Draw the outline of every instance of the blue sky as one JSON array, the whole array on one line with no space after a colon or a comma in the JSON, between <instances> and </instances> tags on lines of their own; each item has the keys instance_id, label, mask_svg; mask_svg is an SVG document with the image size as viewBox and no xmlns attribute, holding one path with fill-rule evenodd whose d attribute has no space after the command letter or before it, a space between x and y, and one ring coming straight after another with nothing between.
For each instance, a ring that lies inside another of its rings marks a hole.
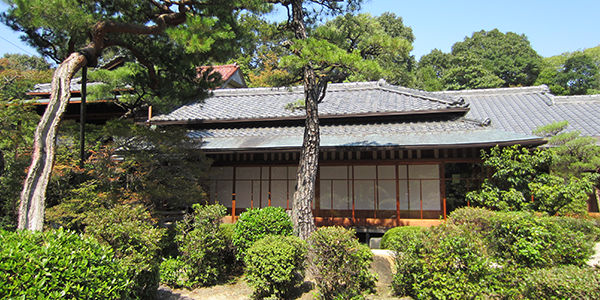
<instances>
[{"instance_id":1,"label":"blue sky","mask_svg":"<svg viewBox=\"0 0 600 300\"><path fill-rule=\"evenodd\" d=\"M394 0L367 0L361 12L368 12L375 16L387 11L392 12L403 18L405 26L410 26L416 38L412 54L418 58L436 48L448 53L454 43L462 40L476 31L498 29L503 32L510 31L528 36L533 48L541 55L546 57L600 45L600 0L574 0L570 1L546 0L522 0L518 1L508 0L422 0L418 1ZM22 43L16 34L4 25L0 25L0 56L6 53L21 53L36 54L35 50ZM0 11L6 11L7 5L0 1Z\"/></svg>"}]
</instances>

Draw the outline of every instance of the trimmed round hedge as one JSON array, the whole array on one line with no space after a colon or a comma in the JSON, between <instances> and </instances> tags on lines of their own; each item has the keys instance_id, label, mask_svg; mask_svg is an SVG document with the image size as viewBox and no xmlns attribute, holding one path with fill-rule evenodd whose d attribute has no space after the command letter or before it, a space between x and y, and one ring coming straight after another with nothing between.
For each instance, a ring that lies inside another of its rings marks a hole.
<instances>
[{"instance_id":1,"label":"trimmed round hedge","mask_svg":"<svg viewBox=\"0 0 600 300\"><path fill-rule=\"evenodd\" d=\"M423 237L425 232L424 228L416 226L401 226L392 228L386 232L382 238L381 243L381 248L386 249L397 250L396 247L409 246L414 246L415 243L421 241Z\"/></svg>"},{"instance_id":2,"label":"trimmed round hedge","mask_svg":"<svg viewBox=\"0 0 600 300\"><path fill-rule=\"evenodd\" d=\"M233 244L237 250L236 258L242 261L247 251L254 242L268 235L292 235L293 231L293 225L289 216L283 208L277 207L266 207L264 208L251 208L241 214L238 220L235 224L233 238Z\"/></svg>"}]
</instances>

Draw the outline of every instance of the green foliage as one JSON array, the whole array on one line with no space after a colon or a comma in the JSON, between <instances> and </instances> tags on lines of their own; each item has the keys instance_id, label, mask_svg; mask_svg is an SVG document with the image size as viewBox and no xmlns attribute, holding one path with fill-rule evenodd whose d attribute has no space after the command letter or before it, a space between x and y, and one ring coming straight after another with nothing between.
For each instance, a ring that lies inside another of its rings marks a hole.
<instances>
[{"instance_id":1,"label":"green foliage","mask_svg":"<svg viewBox=\"0 0 600 300\"><path fill-rule=\"evenodd\" d=\"M536 150L532 153L527 149L516 146L502 148L498 147L492 148L489 153L482 152L482 157L485 167L491 167L496 172L492 175L493 181L486 180L479 191L470 192L467 196L473 205L478 205L499 210L509 211L530 209L531 201L531 193L529 189L529 183L533 181L539 175L548 171L548 166L551 161L550 153L542 150Z\"/></svg>"},{"instance_id":2,"label":"green foliage","mask_svg":"<svg viewBox=\"0 0 600 300\"><path fill-rule=\"evenodd\" d=\"M40 117L32 110L32 106L20 102L15 100L10 104L0 99L0 228L10 229L16 227L17 216L19 199L23 181L26 175L26 171L31 159L29 152L33 142L33 133Z\"/></svg>"},{"instance_id":3,"label":"green foliage","mask_svg":"<svg viewBox=\"0 0 600 300\"><path fill-rule=\"evenodd\" d=\"M512 32L502 33L497 29L489 31L484 31L474 32L471 37L466 37L464 41L456 43L452 46L452 55L458 57L471 55L481 59L481 65L486 69L490 71L504 82L502 86L506 87L513 86L529 86L534 83L540 71L540 67L542 62L542 58L531 46L527 38L524 34L520 35Z\"/></svg>"},{"instance_id":4,"label":"green foliage","mask_svg":"<svg viewBox=\"0 0 600 300\"><path fill-rule=\"evenodd\" d=\"M389 83L412 87L412 70L415 64L414 57L409 55L414 37L411 27L405 27L401 18L392 13L385 13L378 17L374 17L368 14L348 14L338 17L316 28L314 32L315 37L326 40L336 45L348 53L358 52L362 59L375 61L380 68L375 68L352 74L346 79L350 81L371 81L383 78Z\"/></svg>"},{"instance_id":5,"label":"green foliage","mask_svg":"<svg viewBox=\"0 0 600 300\"><path fill-rule=\"evenodd\" d=\"M562 121L549 124L536 129L533 134L547 138L549 144L553 146L551 149L553 156L552 166L552 171L563 177L575 176L582 177L584 173L596 173L600 168L600 148L596 143L595 139L591 137L583 137L579 131L566 131L569 125L567 121Z\"/></svg>"},{"instance_id":6,"label":"green foliage","mask_svg":"<svg viewBox=\"0 0 600 300\"><path fill-rule=\"evenodd\" d=\"M598 178L598 174L582 174L580 178L572 176L566 179L555 175L542 174L536 178L535 182L530 182L529 187L532 194L537 201L534 202L534 210L541 211L547 212L549 215L562 214L586 215L587 211L587 202L591 193L593 193L594 185Z\"/></svg>"},{"instance_id":7,"label":"green foliage","mask_svg":"<svg viewBox=\"0 0 600 300\"><path fill-rule=\"evenodd\" d=\"M184 287L188 285L187 281L188 281L185 271L187 267L185 262L179 259L175 258L168 258L161 262L160 267L160 279L161 283L166 285L170 287Z\"/></svg>"},{"instance_id":8,"label":"green foliage","mask_svg":"<svg viewBox=\"0 0 600 300\"><path fill-rule=\"evenodd\" d=\"M490 271L491 260L481 236L465 227L450 225L443 225L432 228L423 241L423 247L419 253L420 273L414 277L413 291L418 299L484 299L485 281Z\"/></svg>"},{"instance_id":9,"label":"green foliage","mask_svg":"<svg viewBox=\"0 0 600 300\"><path fill-rule=\"evenodd\" d=\"M548 291L549 298L542 294L548 285L559 293L567 290L579 294L584 283L594 271L583 267L591 254L599 232L594 222L584 219L542 216L527 212L495 212L479 208L461 208L454 211L446 224L428 229L416 247L397 247L395 264L396 268L392 284L395 293L400 296L408 296L419 299L566 299ZM598 277L595 278L590 291L596 294ZM576 270L587 273L579 275Z\"/></svg>"},{"instance_id":10,"label":"green foliage","mask_svg":"<svg viewBox=\"0 0 600 300\"><path fill-rule=\"evenodd\" d=\"M600 298L600 275L598 270L587 267L567 266L563 266L546 269L542 269L534 270L522 279L526 282L523 295L527 299L587 299L591 300Z\"/></svg>"},{"instance_id":11,"label":"green foliage","mask_svg":"<svg viewBox=\"0 0 600 300\"><path fill-rule=\"evenodd\" d=\"M211 205L194 204L194 215L186 215L184 220L176 223L177 234L175 238L179 254L176 258L164 261L161 265L163 275L162 282L175 287L180 286L191 288L215 284L227 275L228 267L225 261L230 254L225 234L221 230L221 219L226 213L225 207L219 204Z\"/></svg>"},{"instance_id":12,"label":"green foliage","mask_svg":"<svg viewBox=\"0 0 600 300\"><path fill-rule=\"evenodd\" d=\"M396 269L393 275L392 286L395 294L402 296L415 295L413 284L416 282L416 276L422 272L422 268L418 261L418 254L423 245L423 240L427 231L423 228L411 226L403 226L390 229L384 236L382 240L382 248L389 249L395 252L394 262Z\"/></svg>"},{"instance_id":13,"label":"green foliage","mask_svg":"<svg viewBox=\"0 0 600 300\"><path fill-rule=\"evenodd\" d=\"M392 228L386 232L383 236L381 240L381 249L396 249L404 247L414 248L416 244L420 242L424 235L424 231L422 227L414 226L401 226Z\"/></svg>"},{"instance_id":14,"label":"green foliage","mask_svg":"<svg viewBox=\"0 0 600 300\"><path fill-rule=\"evenodd\" d=\"M183 128L155 129L123 121L112 121L101 127L89 126L87 147L89 156L82 170L79 165L76 136L77 128L75 123L63 122L61 129L61 143L57 150L57 162L54 166L51 180L47 193L47 201L46 222L54 226L61 226L75 230L84 230L86 213L102 208L110 208L119 203L143 203L159 209L180 209L188 207L193 203L204 202L206 195L202 187L210 163L198 149L198 141L188 136Z\"/></svg>"},{"instance_id":15,"label":"green foliage","mask_svg":"<svg viewBox=\"0 0 600 300\"><path fill-rule=\"evenodd\" d=\"M413 86L413 71L416 60L410 54L414 37L411 28L403 24L402 18L390 13L385 13L375 18L369 14L357 14L347 13L321 24L311 24L307 31L310 41L295 40L292 34L277 29L279 25L255 18L246 17L248 27L247 31L257 35L249 40L236 61L241 62L249 80L251 86L278 86L294 84L300 82L303 65L310 61L319 74L328 78L329 82L357 81L386 79L389 83ZM332 1L327 5L339 3Z\"/></svg>"},{"instance_id":16,"label":"green foliage","mask_svg":"<svg viewBox=\"0 0 600 300\"><path fill-rule=\"evenodd\" d=\"M295 236L287 236L269 235L255 242L248 250L245 257L246 267L246 276L249 285L253 288L255 297L260 299L273 296L282 299L286 298L294 288L303 283L305 264L307 252L307 248L306 243Z\"/></svg>"},{"instance_id":17,"label":"green foliage","mask_svg":"<svg viewBox=\"0 0 600 300\"><path fill-rule=\"evenodd\" d=\"M593 252L594 242L598 236L599 232L592 221L584 219L578 219L567 217L555 217L541 216L528 212L493 212L478 208L462 208L455 211L449 218L450 223L465 226L481 234L486 240L490 253L499 259L505 260L510 264L531 268L548 267L559 265L584 265L586 261Z\"/></svg>"},{"instance_id":18,"label":"green foliage","mask_svg":"<svg viewBox=\"0 0 600 300\"><path fill-rule=\"evenodd\" d=\"M95 237L102 243L112 248L118 263L126 269L129 277L133 281L133 285L129 292L132 299L155 299L159 283L159 267L161 243L166 230L155 227L155 223L147 209L140 205L118 205L111 209L99 209L87 217L86 233Z\"/></svg>"},{"instance_id":19,"label":"green foliage","mask_svg":"<svg viewBox=\"0 0 600 300\"><path fill-rule=\"evenodd\" d=\"M241 214L235 225L233 239L233 243L237 250L237 257L240 261L243 259L247 251L252 245L256 241L268 235L291 235L293 232L293 226L290 217L283 208L277 207L267 207L263 208L251 208Z\"/></svg>"},{"instance_id":20,"label":"green foliage","mask_svg":"<svg viewBox=\"0 0 600 300\"><path fill-rule=\"evenodd\" d=\"M40 57L21 54L4 54L3 58L0 58L0 100L24 100L28 98L26 94L29 90L33 88L35 84L48 82L52 80L53 70L50 70L50 66L44 59Z\"/></svg>"},{"instance_id":21,"label":"green foliage","mask_svg":"<svg viewBox=\"0 0 600 300\"><path fill-rule=\"evenodd\" d=\"M115 259L111 249L101 245L91 237L83 237L77 234L62 230L41 232L33 232L25 230L13 233L0 230L0 297L4 299L128 299L127 295L132 283L128 279L127 270Z\"/></svg>"},{"instance_id":22,"label":"green foliage","mask_svg":"<svg viewBox=\"0 0 600 300\"><path fill-rule=\"evenodd\" d=\"M355 236L355 232L341 227L321 227L310 236L308 241L309 247L310 272L315 279L320 298L325 300L334 299L363 299L365 294L374 292L375 284L377 276L369 271L369 266L373 259L372 254L368 246L360 244Z\"/></svg>"},{"instance_id":23,"label":"green foliage","mask_svg":"<svg viewBox=\"0 0 600 300\"><path fill-rule=\"evenodd\" d=\"M586 261L593 252L593 241L587 240L587 236L581 232L569 230L569 228L560 227L551 217L539 217L530 213L520 212L518 213L498 214L494 221L493 236L493 246L498 255L510 260L519 265L530 267L546 267L569 264L576 265L584 265Z\"/></svg>"},{"instance_id":24,"label":"green foliage","mask_svg":"<svg viewBox=\"0 0 600 300\"><path fill-rule=\"evenodd\" d=\"M445 89L452 90L472 89L495 88L501 87L504 82L503 80L483 65L480 58L469 56L464 57L455 57L452 61L453 66L445 71L443 77L441 78L445 85Z\"/></svg>"},{"instance_id":25,"label":"green foliage","mask_svg":"<svg viewBox=\"0 0 600 300\"><path fill-rule=\"evenodd\" d=\"M417 77L419 81L416 85L426 90L459 89L469 89L520 86L529 86L534 84L541 70L542 59L531 46L526 36L511 32L503 33L497 29L493 30L474 32L471 37L466 37L464 41L455 43L452 48L451 53L444 53L436 49L421 58L418 65Z\"/></svg>"},{"instance_id":26,"label":"green foliage","mask_svg":"<svg viewBox=\"0 0 600 300\"><path fill-rule=\"evenodd\" d=\"M599 46L581 51L568 52L555 56L544 58L542 71L536 83L537 85L544 84L548 85L552 93L556 95L572 95L597 94L600 87L600 55Z\"/></svg>"}]
</instances>

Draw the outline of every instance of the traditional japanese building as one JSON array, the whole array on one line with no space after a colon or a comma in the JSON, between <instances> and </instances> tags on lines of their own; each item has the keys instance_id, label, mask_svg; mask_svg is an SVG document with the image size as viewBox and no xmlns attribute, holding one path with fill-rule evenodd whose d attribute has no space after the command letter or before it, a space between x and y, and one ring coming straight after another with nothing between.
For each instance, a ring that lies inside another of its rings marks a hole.
<instances>
[{"instance_id":1,"label":"traditional japanese building","mask_svg":"<svg viewBox=\"0 0 600 300\"><path fill-rule=\"evenodd\" d=\"M480 152L495 146L519 145L534 147L544 144L545 140L526 132L506 129L495 124L496 114L472 106L473 102L495 101L506 97L543 98L548 94L539 87L455 92L427 92L395 86L380 81L336 84L330 84L323 102L319 106L321 141L319 168L313 212L318 226L334 224L358 228L383 228L401 225L430 225L438 223L445 218L446 210L464 204L464 194L479 187L487 175L481 167ZM295 186L295 177L304 130L304 111L285 108L304 98L303 87L215 90L212 96L202 102L183 106L169 114L152 117L151 124L163 126L182 125L190 129L193 136L203 139L202 149L213 161L213 180L210 186L210 201L225 205L234 218L249 207L279 206L290 210Z\"/></svg>"}]
</instances>

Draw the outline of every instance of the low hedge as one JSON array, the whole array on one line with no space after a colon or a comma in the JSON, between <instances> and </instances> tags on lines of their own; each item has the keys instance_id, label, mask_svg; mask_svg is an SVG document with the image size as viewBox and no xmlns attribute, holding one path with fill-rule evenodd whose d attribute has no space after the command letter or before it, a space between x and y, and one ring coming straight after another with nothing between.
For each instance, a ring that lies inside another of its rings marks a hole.
<instances>
[{"instance_id":1,"label":"low hedge","mask_svg":"<svg viewBox=\"0 0 600 300\"><path fill-rule=\"evenodd\" d=\"M0 230L0 298L5 299L128 299L128 293L134 283L128 279L127 269L122 266L114 258L114 253L110 247L100 245L95 239L70 232L61 230L42 232L19 231L15 233Z\"/></svg>"},{"instance_id":2,"label":"low hedge","mask_svg":"<svg viewBox=\"0 0 600 300\"><path fill-rule=\"evenodd\" d=\"M524 291L523 296L527 299L576 299L585 300L600 299L600 271L589 267L567 266L562 266L553 268L532 270L524 279Z\"/></svg>"}]
</instances>

